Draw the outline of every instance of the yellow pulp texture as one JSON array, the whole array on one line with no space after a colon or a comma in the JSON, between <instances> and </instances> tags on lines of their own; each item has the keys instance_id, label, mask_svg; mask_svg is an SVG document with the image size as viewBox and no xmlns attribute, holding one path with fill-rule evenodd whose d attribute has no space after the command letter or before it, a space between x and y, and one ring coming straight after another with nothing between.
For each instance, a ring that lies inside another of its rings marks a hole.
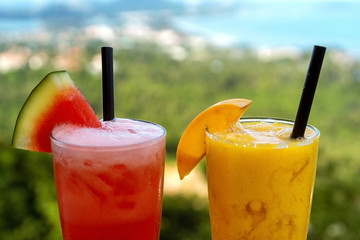
<instances>
[{"instance_id":1,"label":"yellow pulp texture","mask_svg":"<svg viewBox=\"0 0 360 240\"><path fill-rule=\"evenodd\" d=\"M207 133L206 146L207 167L212 240L246 240L257 240L261 239L272 240L284 239L289 240L305 240L307 235L311 204L317 161L319 136L309 139L294 141L289 140L289 133L283 134L289 126L285 124L276 124L276 132L280 131L280 138L270 135L270 144L265 143L267 137L255 140L253 134L244 136L243 129L236 134L232 133L221 134L221 138ZM246 129L248 124L261 135L266 132L273 131L273 127L264 125L259 126L249 123L240 127ZM308 130L307 135L315 133ZM227 134L230 139L223 139Z\"/></svg>"}]
</instances>

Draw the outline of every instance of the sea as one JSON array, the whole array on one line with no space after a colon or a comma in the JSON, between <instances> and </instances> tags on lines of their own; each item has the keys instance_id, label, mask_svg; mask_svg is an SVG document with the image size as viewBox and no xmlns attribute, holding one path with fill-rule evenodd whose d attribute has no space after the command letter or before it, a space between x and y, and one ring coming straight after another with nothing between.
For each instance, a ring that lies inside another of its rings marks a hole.
<instances>
[{"instance_id":1,"label":"sea","mask_svg":"<svg viewBox=\"0 0 360 240\"><path fill-rule=\"evenodd\" d=\"M154 15L165 16L163 25L179 29L184 33L202 36L215 44L224 46L243 45L258 48L296 47L303 49L312 49L313 45L321 45L333 49L337 49L355 57L360 57L360 1L354 0L296 0L292 1L278 0L269 1L263 0L244 1L224 0L220 1L212 0L154 0L150 2L146 0L130 1L126 0L118 1L104 0L107 7L105 11L117 11L117 16L126 13L135 13L139 16L148 14L147 21L151 20ZM51 0L35 1L11 0L13 1L4 0L0 1L0 33L11 34L22 32L44 27L44 21L49 21L49 15L43 12L51 9L55 9L61 1ZM94 10L103 2L99 0L89 0L83 9L79 9L79 1L73 0L63 0L68 7L75 6L68 12L64 6L55 16L61 16L65 14L78 14L79 18L91 19L94 14ZM103 12L103 18L105 23L110 23ZM50 20L61 22L61 18L57 19L53 16ZM112 8L108 6L116 2L116 7ZM16 7L20 3L22 4L22 8ZM114 16L113 12L108 16Z\"/></svg>"}]
</instances>

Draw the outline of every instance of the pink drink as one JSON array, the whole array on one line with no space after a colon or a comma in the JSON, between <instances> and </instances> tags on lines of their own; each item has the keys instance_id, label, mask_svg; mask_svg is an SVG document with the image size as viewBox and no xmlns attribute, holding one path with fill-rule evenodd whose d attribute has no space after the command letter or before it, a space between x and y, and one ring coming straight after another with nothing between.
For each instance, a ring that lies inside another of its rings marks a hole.
<instances>
[{"instance_id":1,"label":"pink drink","mask_svg":"<svg viewBox=\"0 0 360 240\"><path fill-rule=\"evenodd\" d=\"M60 216L64 239L87 240L97 239L106 240L120 239L125 240L152 240L159 239L162 201L165 151L165 130L157 124L127 119L117 119L113 121L103 122L102 129L94 129L82 128L66 125L58 127L52 132L52 150Z\"/></svg>"}]
</instances>

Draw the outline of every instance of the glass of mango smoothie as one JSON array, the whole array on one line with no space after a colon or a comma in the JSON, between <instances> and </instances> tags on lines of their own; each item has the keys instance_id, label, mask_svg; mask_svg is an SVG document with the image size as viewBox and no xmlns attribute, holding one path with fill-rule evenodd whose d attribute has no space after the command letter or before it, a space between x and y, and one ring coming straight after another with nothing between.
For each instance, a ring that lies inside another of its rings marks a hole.
<instances>
[{"instance_id":1,"label":"glass of mango smoothie","mask_svg":"<svg viewBox=\"0 0 360 240\"><path fill-rule=\"evenodd\" d=\"M199 113L189 124L180 139L176 154L178 174L181 180L187 176L206 155L209 205L212 240L306 240L307 236L316 171L320 132L314 127L307 124L326 48L315 44L295 120L295 121L279 119L263 118L241 118L252 103L251 100L240 98L229 99L218 102Z\"/></svg>"},{"instance_id":2,"label":"glass of mango smoothie","mask_svg":"<svg viewBox=\"0 0 360 240\"><path fill-rule=\"evenodd\" d=\"M315 127L308 125L303 138L292 140L290 136L294 122L280 119L256 118L252 119L241 119L229 130L221 132L206 132L206 152L209 198L210 215L213 240L233 240L238 239L257 240L261 239L272 240L304 240L307 236L312 196L315 178L320 133Z\"/></svg>"}]
</instances>

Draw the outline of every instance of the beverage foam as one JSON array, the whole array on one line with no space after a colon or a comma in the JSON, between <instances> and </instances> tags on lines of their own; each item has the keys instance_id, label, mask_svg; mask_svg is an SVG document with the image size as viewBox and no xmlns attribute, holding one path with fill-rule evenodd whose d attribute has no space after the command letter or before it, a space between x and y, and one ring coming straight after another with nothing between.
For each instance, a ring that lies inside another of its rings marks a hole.
<instances>
[{"instance_id":1,"label":"beverage foam","mask_svg":"<svg viewBox=\"0 0 360 240\"><path fill-rule=\"evenodd\" d=\"M136 144L146 142L150 140L155 139L163 135L165 130L158 125L146 122L128 119L117 118L111 121L102 121L102 128L87 128L71 125L62 125L58 126L53 130L52 135L56 140L69 144L85 146L103 147L106 146L122 146Z\"/></svg>"},{"instance_id":2,"label":"beverage foam","mask_svg":"<svg viewBox=\"0 0 360 240\"><path fill-rule=\"evenodd\" d=\"M250 122L238 122L225 132L217 133L213 134L218 137L234 142L234 144L240 144L245 146L256 145L277 145L278 148L287 147L294 144L300 145L304 145L308 144L313 141L311 138L315 135L315 131L309 128L307 128L305 133L305 137L300 139L294 140L290 138L291 133L293 128L292 124L282 122L278 122L271 119L262 121L261 120Z\"/></svg>"}]
</instances>

